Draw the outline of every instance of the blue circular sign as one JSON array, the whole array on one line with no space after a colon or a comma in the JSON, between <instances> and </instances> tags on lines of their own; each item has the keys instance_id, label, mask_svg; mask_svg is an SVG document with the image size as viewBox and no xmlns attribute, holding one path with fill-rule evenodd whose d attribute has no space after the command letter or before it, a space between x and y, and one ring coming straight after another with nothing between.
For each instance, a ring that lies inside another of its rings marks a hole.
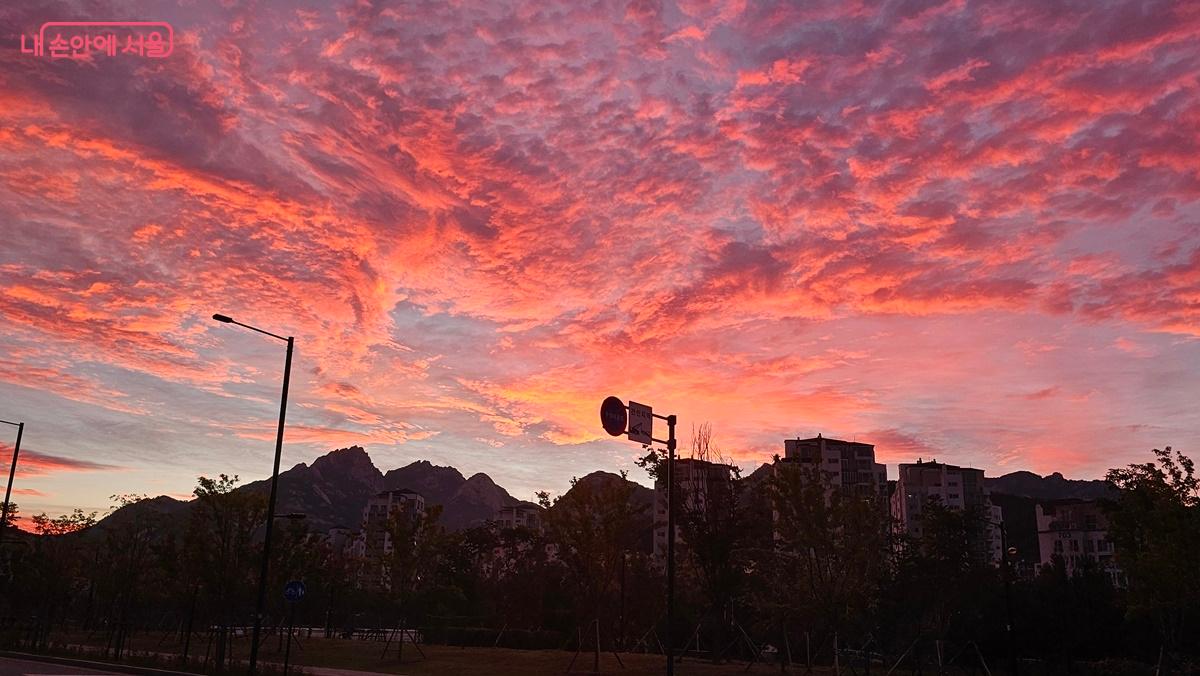
<instances>
[{"instance_id":1,"label":"blue circular sign","mask_svg":"<svg viewBox=\"0 0 1200 676\"><path fill-rule=\"evenodd\" d=\"M625 404L618 398L614 396L609 396L602 403L600 414L603 427L611 436L618 436L625 433L628 420L628 415Z\"/></svg>"},{"instance_id":2,"label":"blue circular sign","mask_svg":"<svg viewBox=\"0 0 1200 676\"><path fill-rule=\"evenodd\" d=\"M290 602L295 602L300 600L304 596L306 589L304 582L298 580L294 580L287 583L284 590L284 599Z\"/></svg>"}]
</instances>

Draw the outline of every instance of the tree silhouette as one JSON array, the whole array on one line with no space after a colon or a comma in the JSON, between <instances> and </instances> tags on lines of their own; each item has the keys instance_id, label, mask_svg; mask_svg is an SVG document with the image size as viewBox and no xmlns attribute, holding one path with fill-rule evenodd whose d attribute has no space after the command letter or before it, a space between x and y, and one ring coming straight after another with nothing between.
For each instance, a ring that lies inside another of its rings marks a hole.
<instances>
[{"instance_id":1,"label":"tree silhouette","mask_svg":"<svg viewBox=\"0 0 1200 676\"><path fill-rule=\"evenodd\" d=\"M235 491L239 477L221 474L215 479L200 476L194 493L196 500L187 529L185 549L190 577L205 591L202 595L209 603L209 612L216 617L218 626L214 654L217 667L222 668L230 658L230 628L238 614L238 607L246 605L253 592L253 562L257 560L254 536L263 523L266 511L266 500L263 495L249 491Z\"/></svg>"},{"instance_id":2,"label":"tree silhouette","mask_svg":"<svg viewBox=\"0 0 1200 676\"><path fill-rule=\"evenodd\" d=\"M1165 647L1171 651L1197 637L1197 633L1191 622L1200 607L1200 482L1191 459L1168 446L1164 450L1154 449L1155 460L1110 470L1105 478L1119 490L1116 498L1105 504L1109 522L1109 539L1114 543L1114 554L1128 580L1130 611L1153 618Z\"/></svg>"}]
</instances>

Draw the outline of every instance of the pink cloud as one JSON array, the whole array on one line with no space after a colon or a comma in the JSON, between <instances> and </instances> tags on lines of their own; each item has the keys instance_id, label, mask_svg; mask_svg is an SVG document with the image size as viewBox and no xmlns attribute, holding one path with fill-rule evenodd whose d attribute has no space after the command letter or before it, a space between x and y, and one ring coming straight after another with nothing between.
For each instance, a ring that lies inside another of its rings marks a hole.
<instances>
[{"instance_id":1,"label":"pink cloud","mask_svg":"<svg viewBox=\"0 0 1200 676\"><path fill-rule=\"evenodd\" d=\"M178 29L177 57L159 64L47 62L0 51L7 86L0 98L0 209L16 216L0 264L0 311L6 318L0 385L15 393L27 388L113 415L196 429L232 421L232 440L267 441L281 362L277 347L208 321L219 310L297 338L294 423L287 439L306 446L420 444L572 446L599 441L594 409L601 392L657 397L693 419L709 421L749 458L802 424L868 433L906 454L939 423L926 407L949 406L955 419L980 419L970 402L943 403L947 393L992 378L997 417L1024 418L1036 406L1088 408L1096 419L1120 401L1052 395L1137 387L1127 374L1073 388L1084 354L1056 333L1063 329L1116 359L1135 359L1162 332L1187 341L1200 334L1197 144L1197 14L1178 4L1095 3L1079 15L1033 3L882 5L859 3L654 2L612 4L513 2L427 8L418 20L366 4L314 9L161 8ZM1025 441L998 420L939 436L938 447L989 459L1085 462L1054 450L1049 433ZM8 24L29 30L49 5L0 9ZM1068 420L1081 447L1110 436L1081 414ZM1008 371L988 368L992 354L1017 354ZM966 341L951 364L937 347ZM302 37L281 44L272 25ZM1137 412L1152 419L1165 407L1147 404ZM868 330L891 336L874 342L853 331Z\"/></svg>"}]
</instances>

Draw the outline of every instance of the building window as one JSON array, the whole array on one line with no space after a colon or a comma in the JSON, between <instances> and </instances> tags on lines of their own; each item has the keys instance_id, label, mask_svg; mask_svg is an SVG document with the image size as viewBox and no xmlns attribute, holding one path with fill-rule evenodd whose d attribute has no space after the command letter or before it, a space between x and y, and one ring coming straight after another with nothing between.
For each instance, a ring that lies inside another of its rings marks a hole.
<instances>
[{"instance_id":1,"label":"building window","mask_svg":"<svg viewBox=\"0 0 1200 676\"><path fill-rule=\"evenodd\" d=\"M1078 552L1080 549L1078 540L1071 540L1071 552ZM1074 560L1074 557L1071 558Z\"/></svg>"},{"instance_id":2,"label":"building window","mask_svg":"<svg viewBox=\"0 0 1200 676\"><path fill-rule=\"evenodd\" d=\"M1054 551L1056 554L1060 554L1064 552L1063 544L1062 540L1054 540Z\"/></svg>"}]
</instances>

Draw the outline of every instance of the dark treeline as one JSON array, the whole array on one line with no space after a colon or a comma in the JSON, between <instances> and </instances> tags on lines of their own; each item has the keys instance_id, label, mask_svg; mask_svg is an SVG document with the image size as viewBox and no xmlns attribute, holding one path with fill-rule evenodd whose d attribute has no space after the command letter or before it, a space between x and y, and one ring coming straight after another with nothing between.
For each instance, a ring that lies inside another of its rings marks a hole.
<instances>
[{"instance_id":1,"label":"dark treeline","mask_svg":"<svg viewBox=\"0 0 1200 676\"><path fill-rule=\"evenodd\" d=\"M1149 673L1133 665L1159 665L1160 673L1183 673L1196 666L1200 639L1200 490L1190 459L1167 448L1148 462L1109 471L1116 497L1105 504L1118 563L1128 579L1128 588L1114 589L1104 571L1085 565L1069 577L1061 561L1033 573L994 565L978 549L984 516L929 504L920 538L896 535L881 496L845 495L784 462L765 479L712 483L701 501L681 490L678 607L674 642L694 659L833 663L856 668L906 665L904 672L940 662L989 666L991 673L1007 673L1018 659L1032 673ZM319 635L350 636L351 630L414 628L429 642L510 647L658 651L664 635L664 577L661 565L648 551L650 506L632 501L632 484L616 480L580 482L556 501L544 496L542 529L479 527L450 532L439 525L437 506L418 514L398 513L385 525L392 548L356 548L339 535L308 532L301 520L277 522L266 622L274 628L288 619L282 589L287 580L304 580L308 594L295 606L296 624ZM0 642L36 649L88 640L118 658L139 637L155 636L157 648L219 665L245 658L244 632L252 623L265 505L261 493L235 490L237 478L200 478L185 518L153 509L154 500L122 495L115 506L144 506L115 512L101 523L81 512L54 520L39 515L24 523L35 533L5 543ZM656 477L662 458L651 453L642 463ZM706 429L695 440L703 457L711 457Z\"/></svg>"}]
</instances>

